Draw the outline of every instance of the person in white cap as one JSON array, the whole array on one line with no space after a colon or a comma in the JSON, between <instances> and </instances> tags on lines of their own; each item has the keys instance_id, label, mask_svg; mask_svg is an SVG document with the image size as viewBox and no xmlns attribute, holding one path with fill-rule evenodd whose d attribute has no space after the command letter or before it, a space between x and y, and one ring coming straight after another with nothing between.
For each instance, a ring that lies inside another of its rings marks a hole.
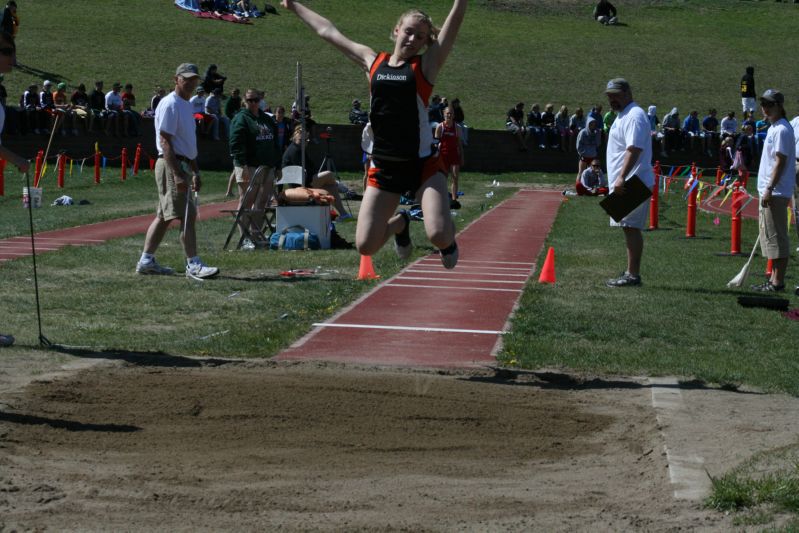
<instances>
[{"instance_id":1,"label":"person in white cap","mask_svg":"<svg viewBox=\"0 0 799 533\"><path fill-rule=\"evenodd\" d=\"M186 273L188 277L201 279L213 277L219 273L219 268L205 266L197 254L196 237L196 207L189 197L191 189L198 193L201 187L200 171L196 161L197 155L196 129L192 106L189 100L200 81L197 66L193 64L183 63L176 70L174 91L160 101L155 112L154 124L158 157L155 167L155 176L159 197L156 215L146 234L143 252L135 270L140 274L171 275L174 270L157 264L154 255L172 220L181 219L181 239L187 259Z\"/></svg>"},{"instance_id":2,"label":"person in white cap","mask_svg":"<svg viewBox=\"0 0 799 533\"><path fill-rule=\"evenodd\" d=\"M614 78L607 83L605 92L612 111L618 114L609 131L606 158L610 192L624 193L625 182L636 175L650 190L654 184L654 172L651 164L652 158L652 146L649 120L645 111L634 102L630 84L623 78ZM641 282L640 271L644 245L642 230L648 222L649 202L645 201L617 224L611 218L610 226L621 226L624 232L627 255L627 269L617 278L608 280L606 286L613 287L640 286Z\"/></svg>"},{"instance_id":3,"label":"person in white cap","mask_svg":"<svg viewBox=\"0 0 799 533\"><path fill-rule=\"evenodd\" d=\"M757 185L759 196L759 225L761 254L772 261L772 274L765 283L752 286L752 290L760 292L782 292L785 288L785 276L790 254L790 243L787 219L788 208L796 187L796 143L793 129L786 118L783 93L770 88L760 96L760 109L771 125L768 130L761 154Z\"/></svg>"}]
</instances>

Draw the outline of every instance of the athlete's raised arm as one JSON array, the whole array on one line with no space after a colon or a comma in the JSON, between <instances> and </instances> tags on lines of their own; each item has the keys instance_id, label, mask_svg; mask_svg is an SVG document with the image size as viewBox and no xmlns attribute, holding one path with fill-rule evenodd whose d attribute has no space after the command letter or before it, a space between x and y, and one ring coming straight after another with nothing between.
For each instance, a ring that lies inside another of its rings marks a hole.
<instances>
[{"instance_id":1,"label":"athlete's raised arm","mask_svg":"<svg viewBox=\"0 0 799 533\"><path fill-rule=\"evenodd\" d=\"M429 46L423 57L423 61L422 65L425 76L431 83L435 82L438 72L445 62L452 49L459 30L464 18L467 5L467 0L455 0L449 14L439 32L437 40Z\"/></svg>"},{"instance_id":2,"label":"athlete's raised arm","mask_svg":"<svg viewBox=\"0 0 799 533\"><path fill-rule=\"evenodd\" d=\"M295 14L324 40L340 50L346 56L362 68L367 73L377 55L372 49L365 45L352 41L341 33L331 21L294 0L282 0L282 6Z\"/></svg>"}]
</instances>

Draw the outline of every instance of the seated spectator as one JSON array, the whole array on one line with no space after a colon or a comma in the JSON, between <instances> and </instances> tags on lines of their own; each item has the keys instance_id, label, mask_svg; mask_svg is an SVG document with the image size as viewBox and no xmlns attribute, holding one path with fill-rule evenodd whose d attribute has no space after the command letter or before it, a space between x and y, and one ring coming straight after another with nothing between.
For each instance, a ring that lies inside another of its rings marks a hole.
<instances>
[{"instance_id":1,"label":"seated spectator","mask_svg":"<svg viewBox=\"0 0 799 533\"><path fill-rule=\"evenodd\" d=\"M523 124L524 116L524 102L519 102L507 112L506 123L506 130L512 134L517 143L519 151L526 151L527 149L525 145L526 130Z\"/></svg>"},{"instance_id":2,"label":"seated spectator","mask_svg":"<svg viewBox=\"0 0 799 533\"><path fill-rule=\"evenodd\" d=\"M728 136L736 137L738 126L734 111L729 111L725 118L722 119L720 124L721 132L721 138L723 139Z\"/></svg>"},{"instance_id":3,"label":"seated spectator","mask_svg":"<svg viewBox=\"0 0 799 533\"><path fill-rule=\"evenodd\" d=\"M590 196L607 195L609 191L607 178L601 168L600 160L594 159L586 169L582 173L579 180L576 184L576 190L578 195L583 196Z\"/></svg>"},{"instance_id":4,"label":"seated spectator","mask_svg":"<svg viewBox=\"0 0 799 533\"><path fill-rule=\"evenodd\" d=\"M546 148L545 129L543 126L542 117L539 104L535 103L531 109L527 116L527 125L528 133L534 136L534 142L538 145L540 149Z\"/></svg>"},{"instance_id":5,"label":"seated spectator","mask_svg":"<svg viewBox=\"0 0 799 533\"><path fill-rule=\"evenodd\" d=\"M136 100L132 84L128 83L124 86L124 90L121 94L123 105L122 111L126 118L126 121L129 125L129 131L126 127L126 133L135 136L140 136L140 127L141 115L135 111Z\"/></svg>"},{"instance_id":6,"label":"seated spectator","mask_svg":"<svg viewBox=\"0 0 799 533\"><path fill-rule=\"evenodd\" d=\"M349 120L351 124L364 125L369 122L368 112L362 109L360 100L354 99L352 102L352 107L349 113Z\"/></svg>"},{"instance_id":7,"label":"seated spectator","mask_svg":"<svg viewBox=\"0 0 799 533\"><path fill-rule=\"evenodd\" d=\"M652 149L653 153L663 153L662 141L663 139L663 133L658 130L658 126L660 125L660 121L657 116L657 106L653 105L649 105L647 111L647 116L650 126L650 133L652 141Z\"/></svg>"},{"instance_id":8,"label":"seated spectator","mask_svg":"<svg viewBox=\"0 0 799 533\"><path fill-rule=\"evenodd\" d=\"M429 122L431 127L434 128L443 121L443 109L444 109L440 95L432 95L431 102L428 107L428 116Z\"/></svg>"},{"instance_id":9,"label":"seated spectator","mask_svg":"<svg viewBox=\"0 0 799 533\"><path fill-rule=\"evenodd\" d=\"M603 130L606 135L609 133L611 127L617 116L617 115L611 108L603 117L602 122L603 126Z\"/></svg>"},{"instance_id":10,"label":"seated spectator","mask_svg":"<svg viewBox=\"0 0 799 533\"><path fill-rule=\"evenodd\" d=\"M105 93L103 89L104 84L103 81L95 81L95 89L89 95L89 111L92 116L91 122L93 126L95 123L100 124L101 128L103 127L103 121L105 121L105 125L104 130L106 135L110 135L111 131L112 123L107 114L105 107Z\"/></svg>"},{"instance_id":11,"label":"seated spectator","mask_svg":"<svg viewBox=\"0 0 799 533\"><path fill-rule=\"evenodd\" d=\"M742 133L747 125L752 126L753 130L756 128L756 121L753 112L749 111L744 111L741 126Z\"/></svg>"},{"instance_id":12,"label":"seated spectator","mask_svg":"<svg viewBox=\"0 0 799 533\"><path fill-rule=\"evenodd\" d=\"M124 113L122 97L120 93L121 85L118 81L112 85L112 90L106 93L105 98L105 105L106 117L109 129L113 126L115 136L126 136L129 127L128 120L128 116Z\"/></svg>"},{"instance_id":13,"label":"seated spectator","mask_svg":"<svg viewBox=\"0 0 799 533\"><path fill-rule=\"evenodd\" d=\"M214 123L216 123L216 117L212 115L207 114L205 108L205 102L206 100L204 88L201 86L196 89L196 94L190 98L190 102L193 107L194 117L197 122L199 132L204 135L208 135L214 127ZM218 128L217 130L217 139L218 137Z\"/></svg>"},{"instance_id":14,"label":"seated spectator","mask_svg":"<svg viewBox=\"0 0 799 533\"><path fill-rule=\"evenodd\" d=\"M673 151L682 149L682 134L680 124L678 108L674 107L669 113L665 115L662 124L662 129L664 137L663 142L664 146L663 155L665 158L669 151Z\"/></svg>"},{"instance_id":15,"label":"seated spectator","mask_svg":"<svg viewBox=\"0 0 799 533\"><path fill-rule=\"evenodd\" d=\"M54 107L57 116L60 116L61 123L60 132L63 137L70 131L77 137L78 133L75 122L75 113L72 108L72 104L68 99L66 93L66 83L60 81L56 88L57 90L52 94Z\"/></svg>"},{"instance_id":16,"label":"seated spectator","mask_svg":"<svg viewBox=\"0 0 799 533\"><path fill-rule=\"evenodd\" d=\"M692 110L683 122L683 138L684 146L693 147L694 145L694 139L699 137L700 133L700 126L698 116L698 111Z\"/></svg>"},{"instance_id":17,"label":"seated spectator","mask_svg":"<svg viewBox=\"0 0 799 533\"><path fill-rule=\"evenodd\" d=\"M758 146L762 146L766 138L769 127L770 129L770 124L767 118L765 117L755 123L755 139Z\"/></svg>"},{"instance_id":18,"label":"seated spectator","mask_svg":"<svg viewBox=\"0 0 799 533\"><path fill-rule=\"evenodd\" d=\"M84 128L84 132L87 133L91 131L93 125L91 121L93 116L90 111L88 93L87 95L85 84L81 83L75 91L71 94L70 101L75 117L76 122L79 120L83 122Z\"/></svg>"},{"instance_id":19,"label":"seated spectator","mask_svg":"<svg viewBox=\"0 0 799 533\"><path fill-rule=\"evenodd\" d=\"M27 90L23 92L20 102L21 124L23 133L33 132L35 134L39 134L43 133L42 128L44 124L42 114L40 110L40 104L38 88L37 84L33 84L28 86Z\"/></svg>"},{"instance_id":20,"label":"seated spectator","mask_svg":"<svg viewBox=\"0 0 799 533\"><path fill-rule=\"evenodd\" d=\"M546 103L544 111L541 115L541 119L545 134L547 145L553 148L559 148L558 139L558 132L555 123L554 104L550 103Z\"/></svg>"},{"instance_id":21,"label":"seated spectator","mask_svg":"<svg viewBox=\"0 0 799 533\"><path fill-rule=\"evenodd\" d=\"M47 116L49 123L49 127L47 128L45 133L49 133L54 128L57 114L56 114L53 96L53 83L46 79L43 84L42 89L39 94L39 110L46 114L41 116Z\"/></svg>"},{"instance_id":22,"label":"seated spectator","mask_svg":"<svg viewBox=\"0 0 799 533\"><path fill-rule=\"evenodd\" d=\"M587 123L582 107L578 107L575 112L570 118L569 123L569 128L571 131L573 136L575 136L586 127Z\"/></svg>"},{"instance_id":23,"label":"seated spectator","mask_svg":"<svg viewBox=\"0 0 799 533\"><path fill-rule=\"evenodd\" d=\"M593 107L592 108L588 115L589 117L593 117L597 120L597 124L602 124L603 118L602 109L603 111L603 106L598 104Z\"/></svg>"},{"instance_id":24,"label":"seated spectator","mask_svg":"<svg viewBox=\"0 0 799 533\"><path fill-rule=\"evenodd\" d=\"M224 135L229 135L230 120L222 113L222 106L221 101L222 89L216 88L206 100L205 105L205 113L214 116L216 120L215 119L212 125L212 136L214 140L220 140L220 124Z\"/></svg>"},{"instance_id":25,"label":"seated spectator","mask_svg":"<svg viewBox=\"0 0 799 533\"><path fill-rule=\"evenodd\" d=\"M719 136L718 130L719 122L716 117L717 111L712 107L702 122L703 145L703 149L710 157L712 154L712 146L714 146Z\"/></svg>"},{"instance_id":26,"label":"seated spectator","mask_svg":"<svg viewBox=\"0 0 799 533\"><path fill-rule=\"evenodd\" d=\"M593 17L600 23L606 25L613 25L618 23L617 12L616 8L607 0L599 0L593 11Z\"/></svg>"},{"instance_id":27,"label":"seated spectator","mask_svg":"<svg viewBox=\"0 0 799 533\"><path fill-rule=\"evenodd\" d=\"M469 126L465 122L465 115L459 98L454 98L450 104L454 114L454 119L456 123L460 126L460 132L462 136L462 142L464 146L468 145L468 134Z\"/></svg>"},{"instance_id":28,"label":"seated spectator","mask_svg":"<svg viewBox=\"0 0 799 533\"><path fill-rule=\"evenodd\" d=\"M153 96L151 98L149 108L142 113L142 116L150 117L154 117L155 110L160 102L166 95L166 90L160 86L156 86L154 90Z\"/></svg>"},{"instance_id":29,"label":"seated spectator","mask_svg":"<svg viewBox=\"0 0 799 533\"><path fill-rule=\"evenodd\" d=\"M555 126L557 131L560 144L560 151L570 152L572 131L569 126L570 119L567 106L563 105L555 116Z\"/></svg>"},{"instance_id":30,"label":"seated spectator","mask_svg":"<svg viewBox=\"0 0 799 533\"><path fill-rule=\"evenodd\" d=\"M306 187L326 189L334 198L334 205L340 216L340 219L349 218L353 215L347 213L342 202L335 174L331 171L327 170L315 174L312 169L319 168L312 163L309 157L309 152L306 148L305 153L305 163L304 167L306 171L305 184ZM302 126L296 126L292 136L292 142L283 154L282 161L282 167L291 166L303 166L302 153ZM311 139L307 138L306 143Z\"/></svg>"},{"instance_id":31,"label":"seated spectator","mask_svg":"<svg viewBox=\"0 0 799 533\"><path fill-rule=\"evenodd\" d=\"M291 133L293 129L291 121L286 115L286 110L284 106L280 105L275 108L275 112L274 119L277 125L277 130L278 144L281 152L287 148L291 142Z\"/></svg>"},{"instance_id":32,"label":"seated spectator","mask_svg":"<svg viewBox=\"0 0 799 533\"><path fill-rule=\"evenodd\" d=\"M579 158L577 180L581 178L583 172L598 156L602 138L602 133L595 118L591 117L587 119L588 125L578 133L576 143L576 148Z\"/></svg>"},{"instance_id":33,"label":"seated spectator","mask_svg":"<svg viewBox=\"0 0 799 533\"><path fill-rule=\"evenodd\" d=\"M227 78L219 73L217 65L213 64L210 64L205 72L204 79L201 85L207 94L211 94L214 89L218 88L224 91L224 84Z\"/></svg>"},{"instance_id":34,"label":"seated spectator","mask_svg":"<svg viewBox=\"0 0 799 533\"><path fill-rule=\"evenodd\" d=\"M228 119L232 120L235 115L242 109L242 99L240 95L240 91L237 87L231 92L231 96L227 100L225 104L225 115Z\"/></svg>"}]
</instances>

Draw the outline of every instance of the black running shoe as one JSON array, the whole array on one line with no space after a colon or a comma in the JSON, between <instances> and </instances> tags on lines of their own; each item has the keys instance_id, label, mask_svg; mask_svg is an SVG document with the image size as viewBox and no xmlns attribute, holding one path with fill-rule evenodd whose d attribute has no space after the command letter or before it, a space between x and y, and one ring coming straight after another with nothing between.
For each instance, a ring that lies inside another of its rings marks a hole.
<instances>
[{"instance_id":1,"label":"black running shoe","mask_svg":"<svg viewBox=\"0 0 799 533\"><path fill-rule=\"evenodd\" d=\"M395 251L399 258L406 260L410 257L413 248L409 233L410 227L410 216L406 210L401 210L399 213L405 221L405 227L398 233L394 237Z\"/></svg>"}]
</instances>

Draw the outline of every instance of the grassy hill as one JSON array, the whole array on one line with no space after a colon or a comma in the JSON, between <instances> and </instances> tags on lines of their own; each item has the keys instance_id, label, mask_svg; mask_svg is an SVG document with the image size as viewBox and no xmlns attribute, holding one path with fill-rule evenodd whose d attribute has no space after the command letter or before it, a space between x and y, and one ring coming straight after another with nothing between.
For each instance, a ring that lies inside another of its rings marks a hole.
<instances>
[{"instance_id":1,"label":"grassy hill","mask_svg":"<svg viewBox=\"0 0 799 533\"><path fill-rule=\"evenodd\" d=\"M602 100L605 80L622 74L630 80L641 105L658 104L661 115L675 105L685 112L692 108L739 109L738 82L746 65L755 65L758 91L777 86L787 94L789 115L799 110L799 74L790 61L799 41L795 30L799 17L799 4L734 0L616 0L623 26L604 28L590 19L592 0L472 0L455 49L437 82L436 93L462 99L468 122L477 128L502 128L505 111L516 101L588 106ZM47 79L91 85L94 80L132 82L143 108L156 84L169 86L177 63L192 60L203 70L212 62L229 78L227 88L254 86L266 90L269 103L291 105L296 61L303 63L305 85L316 117L325 122L345 122L351 98L369 98L365 75L334 49L324 44L292 15L284 10L248 25L198 19L174 6L172 0L52 0L38 2L20 1L21 25L18 40L20 68L5 78L10 102L16 102L26 84ZM418 5L442 23L451 4L443 0L310 0L305 2L335 22L345 34L378 50L392 47L388 35L401 11Z\"/></svg>"}]
</instances>

